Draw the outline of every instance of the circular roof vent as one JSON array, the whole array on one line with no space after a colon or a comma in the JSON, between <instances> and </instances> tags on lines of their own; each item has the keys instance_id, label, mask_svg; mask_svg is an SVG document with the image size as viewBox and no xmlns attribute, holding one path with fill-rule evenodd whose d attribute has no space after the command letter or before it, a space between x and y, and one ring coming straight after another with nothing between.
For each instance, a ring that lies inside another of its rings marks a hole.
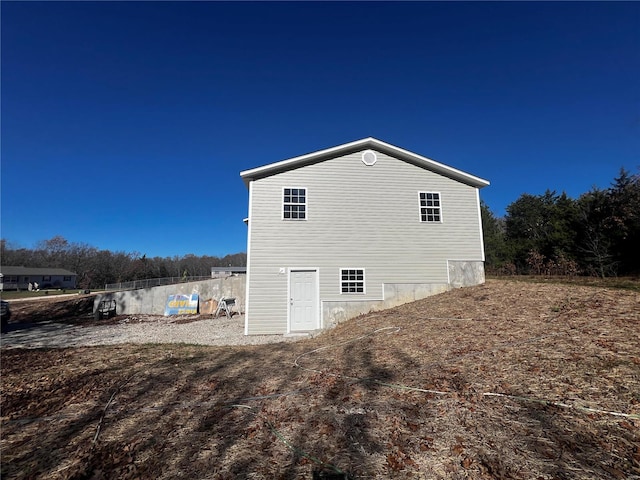
<instances>
[{"instance_id":1,"label":"circular roof vent","mask_svg":"<svg viewBox=\"0 0 640 480\"><path fill-rule=\"evenodd\" d=\"M377 157L375 152L371 150L367 150L362 153L362 161L365 165L370 166L374 165L377 161Z\"/></svg>"}]
</instances>

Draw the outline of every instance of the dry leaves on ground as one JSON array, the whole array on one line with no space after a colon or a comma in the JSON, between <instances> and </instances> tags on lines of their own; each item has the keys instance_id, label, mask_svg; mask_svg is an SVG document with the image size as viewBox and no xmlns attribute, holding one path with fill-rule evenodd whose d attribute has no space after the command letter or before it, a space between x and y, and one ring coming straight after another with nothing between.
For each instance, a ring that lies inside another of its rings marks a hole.
<instances>
[{"instance_id":1,"label":"dry leaves on ground","mask_svg":"<svg viewBox=\"0 0 640 480\"><path fill-rule=\"evenodd\" d=\"M6 350L2 352L2 478L283 478L311 478L313 472L347 472L354 478L534 478L547 479L640 478L640 299L637 293L602 288L491 281L483 286L457 290L383 312L375 312L347 322L315 338L299 342L247 347L202 347L183 345L117 346L51 350Z\"/></svg>"}]
</instances>

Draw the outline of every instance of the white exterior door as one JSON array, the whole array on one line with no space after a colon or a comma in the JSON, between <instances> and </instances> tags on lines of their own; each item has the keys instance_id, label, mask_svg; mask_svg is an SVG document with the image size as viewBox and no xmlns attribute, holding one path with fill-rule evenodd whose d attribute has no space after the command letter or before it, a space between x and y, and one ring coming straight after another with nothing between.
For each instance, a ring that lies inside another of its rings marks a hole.
<instances>
[{"instance_id":1,"label":"white exterior door","mask_svg":"<svg viewBox=\"0 0 640 480\"><path fill-rule=\"evenodd\" d=\"M290 270L289 294L290 312L290 331L308 331L318 329L318 282L316 270Z\"/></svg>"}]
</instances>

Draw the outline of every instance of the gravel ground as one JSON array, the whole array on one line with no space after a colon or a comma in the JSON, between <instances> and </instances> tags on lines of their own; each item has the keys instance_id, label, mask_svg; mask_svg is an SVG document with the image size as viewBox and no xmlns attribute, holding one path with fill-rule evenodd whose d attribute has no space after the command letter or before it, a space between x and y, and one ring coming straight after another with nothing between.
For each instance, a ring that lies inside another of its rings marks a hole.
<instances>
[{"instance_id":1,"label":"gravel ground","mask_svg":"<svg viewBox=\"0 0 640 480\"><path fill-rule=\"evenodd\" d=\"M300 336L266 335L244 336L244 315L235 316L231 319L224 317L216 319L211 318L192 320L186 318L143 316L129 317L119 320L117 324L103 325L74 325L52 322L45 322L30 324L10 324L8 331L0 336L0 347L5 348L59 348L132 343L136 344L159 343L180 343L206 345L252 345L293 341L306 337Z\"/></svg>"}]
</instances>

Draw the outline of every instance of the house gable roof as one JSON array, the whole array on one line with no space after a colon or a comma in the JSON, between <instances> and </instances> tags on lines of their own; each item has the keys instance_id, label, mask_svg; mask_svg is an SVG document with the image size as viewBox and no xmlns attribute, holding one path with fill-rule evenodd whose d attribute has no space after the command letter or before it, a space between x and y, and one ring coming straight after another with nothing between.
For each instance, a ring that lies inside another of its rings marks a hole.
<instances>
[{"instance_id":1,"label":"house gable roof","mask_svg":"<svg viewBox=\"0 0 640 480\"><path fill-rule=\"evenodd\" d=\"M2 275L21 276L19 275L51 276L55 275L60 276L77 276L76 273L60 268L36 268L20 266L0 266L0 272Z\"/></svg>"},{"instance_id":2,"label":"house gable roof","mask_svg":"<svg viewBox=\"0 0 640 480\"><path fill-rule=\"evenodd\" d=\"M483 179L417 154L374 138L369 137L363 139L270 164L240 172L241 177L247 186L251 181L269 176L293 169L345 155L365 149L371 149L394 157L474 187L481 188L489 185L489 181Z\"/></svg>"}]
</instances>

